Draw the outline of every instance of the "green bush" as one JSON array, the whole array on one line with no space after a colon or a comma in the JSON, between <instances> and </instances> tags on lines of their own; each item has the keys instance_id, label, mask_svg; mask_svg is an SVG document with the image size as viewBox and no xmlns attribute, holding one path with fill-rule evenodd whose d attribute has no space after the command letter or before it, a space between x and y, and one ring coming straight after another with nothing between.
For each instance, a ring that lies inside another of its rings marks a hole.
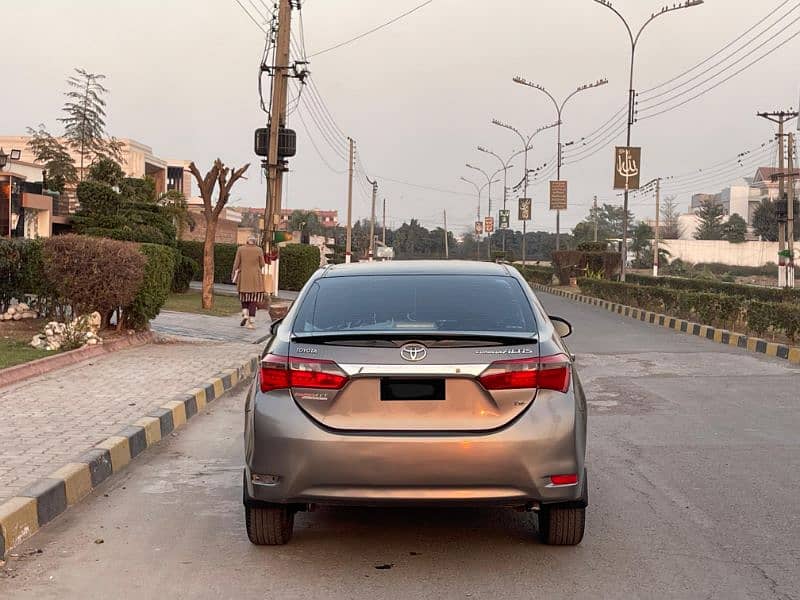
<instances>
[{"instance_id":1,"label":"green bush","mask_svg":"<svg viewBox=\"0 0 800 600\"><path fill-rule=\"evenodd\" d=\"M569 250L553 252L553 262L558 279L562 285L568 284L571 277L580 277L592 273L600 274L603 278L608 279L615 277L621 266L620 254L615 252L605 252Z\"/></svg>"},{"instance_id":2,"label":"green bush","mask_svg":"<svg viewBox=\"0 0 800 600\"><path fill-rule=\"evenodd\" d=\"M214 279L215 283L225 283L230 284L234 261L238 246L234 244L215 244L215 274ZM199 268L195 275L196 280L202 280L203 274L203 242L193 241L178 241L178 248L182 254L191 258L198 263Z\"/></svg>"},{"instance_id":3,"label":"green bush","mask_svg":"<svg viewBox=\"0 0 800 600\"><path fill-rule=\"evenodd\" d=\"M130 304L135 298L143 280L146 260L135 244L113 240L74 235L64 235L47 239L44 243L43 256L44 274L61 304L70 306L74 315L82 315L96 311L102 315L104 324L108 323L108 316L119 307Z\"/></svg>"},{"instance_id":4,"label":"green bush","mask_svg":"<svg viewBox=\"0 0 800 600\"><path fill-rule=\"evenodd\" d=\"M157 316L168 298L172 285L173 277L175 270L175 258L172 249L162 245L140 244L139 251L146 261L143 271L143 278L133 301L123 309L123 315L125 326L137 330L148 329L149 321Z\"/></svg>"},{"instance_id":5,"label":"green bush","mask_svg":"<svg viewBox=\"0 0 800 600\"><path fill-rule=\"evenodd\" d=\"M200 265L193 259L180 253L181 252L176 249L174 253L175 263L175 268L171 288L173 292L184 293L189 290L191 281L195 278L196 274L200 271Z\"/></svg>"},{"instance_id":6,"label":"green bush","mask_svg":"<svg viewBox=\"0 0 800 600\"><path fill-rule=\"evenodd\" d=\"M577 250L584 252L606 252L608 249L608 242L601 242L582 242L577 245Z\"/></svg>"},{"instance_id":7,"label":"green bush","mask_svg":"<svg viewBox=\"0 0 800 600\"><path fill-rule=\"evenodd\" d=\"M77 198L80 204L80 213L99 215L112 215L118 213L123 204L123 198L110 186L100 182L87 180L78 184L76 192Z\"/></svg>"},{"instance_id":8,"label":"green bush","mask_svg":"<svg viewBox=\"0 0 800 600\"><path fill-rule=\"evenodd\" d=\"M320 253L318 248L314 246L298 244L290 244L280 249L279 282L281 289L299 291L320 266Z\"/></svg>"},{"instance_id":9,"label":"green bush","mask_svg":"<svg viewBox=\"0 0 800 600\"><path fill-rule=\"evenodd\" d=\"M36 296L36 308L45 311L54 293L44 277L43 246L42 240L0 239L0 312L5 311L13 298L23 302L26 294Z\"/></svg>"}]
</instances>

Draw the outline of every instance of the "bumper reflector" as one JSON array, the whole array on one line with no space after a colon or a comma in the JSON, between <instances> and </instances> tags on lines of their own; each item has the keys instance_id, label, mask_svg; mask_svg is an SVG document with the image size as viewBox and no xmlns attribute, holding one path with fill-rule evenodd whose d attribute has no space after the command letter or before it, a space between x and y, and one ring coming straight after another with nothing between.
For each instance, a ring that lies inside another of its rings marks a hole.
<instances>
[{"instance_id":1,"label":"bumper reflector","mask_svg":"<svg viewBox=\"0 0 800 600\"><path fill-rule=\"evenodd\" d=\"M552 485L574 485L578 483L578 474L567 474L565 475L554 475L550 476L551 481Z\"/></svg>"}]
</instances>

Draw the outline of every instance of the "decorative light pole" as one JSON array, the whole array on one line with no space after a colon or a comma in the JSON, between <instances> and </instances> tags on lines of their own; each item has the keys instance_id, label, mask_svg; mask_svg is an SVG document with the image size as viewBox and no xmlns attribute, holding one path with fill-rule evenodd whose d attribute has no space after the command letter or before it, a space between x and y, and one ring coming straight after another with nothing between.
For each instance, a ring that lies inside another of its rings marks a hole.
<instances>
[{"instance_id":1,"label":"decorative light pole","mask_svg":"<svg viewBox=\"0 0 800 600\"><path fill-rule=\"evenodd\" d=\"M565 106L571 98L582 92L608 84L608 79L601 79L593 83L583 85L579 87L571 93L560 103L556 99L545 87L527 80L518 76L512 80L516 83L530 87L539 91L545 94L549 97L556 109L557 113L557 142L558 146L557 159L557 179L561 181L561 169L563 161L563 148L561 134L562 117ZM560 209L555 212L557 217L556 232L556 250L560 250Z\"/></svg>"},{"instance_id":2,"label":"decorative light pole","mask_svg":"<svg viewBox=\"0 0 800 600\"><path fill-rule=\"evenodd\" d=\"M503 169L499 169L490 175L484 170L469 163L466 163L465 167L479 172L486 178L488 190L488 204L487 215L491 216L492 206L491 187L492 183L498 182L494 179ZM491 236L487 231L487 257L491 259Z\"/></svg>"},{"instance_id":3,"label":"decorative light pole","mask_svg":"<svg viewBox=\"0 0 800 600\"><path fill-rule=\"evenodd\" d=\"M517 134L523 143L524 149L524 188L523 197L527 199L528 175L528 152L532 147L533 139L541 132L558 126L558 122L539 128L529 136L525 136L521 131L509 124L493 119L492 124L505 128ZM523 220L522 258L524 265L526 258L526 237L527 221Z\"/></svg>"},{"instance_id":4,"label":"decorative light pole","mask_svg":"<svg viewBox=\"0 0 800 600\"><path fill-rule=\"evenodd\" d=\"M689 0L670 6L665 6L659 11L651 14L635 35L624 16L607 0L592 0L610 10L623 22L629 36L631 46L630 63L630 72L628 98L627 147L631 146L631 132L632 126L635 122L635 109L634 68L636 50L640 38L645 28L657 18L668 13L701 5L705 0ZM622 249L621 273L620 278L623 283L626 279L627 253L628 244L627 242L629 225L628 221L629 191L626 187L624 193Z\"/></svg>"},{"instance_id":5,"label":"decorative light pole","mask_svg":"<svg viewBox=\"0 0 800 600\"><path fill-rule=\"evenodd\" d=\"M488 154L496 158L499 162L504 175L503 206L503 210L505 211L507 207L508 184L507 175L510 168L512 169L511 160L521 152L517 152L511 156L508 160L504 161L499 155L489 150L482 146L477 146L478 151ZM504 229L503 234L503 242L502 249L504 253L506 249L506 233Z\"/></svg>"},{"instance_id":6,"label":"decorative light pole","mask_svg":"<svg viewBox=\"0 0 800 600\"><path fill-rule=\"evenodd\" d=\"M477 206L477 222L481 222L481 197L483 190L493 182L488 182L482 186L479 186L477 183L462 176L460 179L465 182L468 183L474 187L476 191L478 201ZM477 252L476 257L479 261L480 257L480 240L478 237L478 240L476 252Z\"/></svg>"}]
</instances>

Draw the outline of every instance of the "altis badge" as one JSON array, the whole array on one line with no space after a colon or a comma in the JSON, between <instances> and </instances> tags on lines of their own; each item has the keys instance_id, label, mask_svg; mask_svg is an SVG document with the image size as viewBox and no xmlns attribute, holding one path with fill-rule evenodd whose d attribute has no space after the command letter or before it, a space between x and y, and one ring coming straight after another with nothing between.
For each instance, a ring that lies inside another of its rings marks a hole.
<instances>
[{"instance_id":1,"label":"altis badge","mask_svg":"<svg viewBox=\"0 0 800 600\"><path fill-rule=\"evenodd\" d=\"M521 349L518 348L514 349L501 349L481 350L477 350L474 354L483 355L513 355L534 354L534 350L529 348L525 348Z\"/></svg>"}]
</instances>

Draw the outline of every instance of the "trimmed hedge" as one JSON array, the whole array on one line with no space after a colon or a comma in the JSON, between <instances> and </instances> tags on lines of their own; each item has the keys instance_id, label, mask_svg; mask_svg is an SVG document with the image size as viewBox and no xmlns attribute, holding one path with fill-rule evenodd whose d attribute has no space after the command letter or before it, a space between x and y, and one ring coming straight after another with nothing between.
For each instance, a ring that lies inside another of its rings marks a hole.
<instances>
[{"instance_id":1,"label":"trimmed hedge","mask_svg":"<svg viewBox=\"0 0 800 600\"><path fill-rule=\"evenodd\" d=\"M766 302L742 296L674 289L666 287L640 285L585 278L581 278L578 283L582 293L612 302L640 308L706 324L733 329L744 327L747 331L762 335L766 333L780 333L795 342L800 336L800 306L784 302Z\"/></svg>"},{"instance_id":2,"label":"trimmed hedge","mask_svg":"<svg viewBox=\"0 0 800 600\"><path fill-rule=\"evenodd\" d=\"M26 294L37 295L36 309L45 310L54 293L44 276L43 244L42 240L0 239L0 312L4 312L13 298L23 302Z\"/></svg>"},{"instance_id":3,"label":"trimmed hedge","mask_svg":"<svg viewBox=\"0 0 800 600\"><path fill-rule=\"evenodd\" d=\"M44 243L43 258L43 275L50 284L59 303L71 307L73 316L83 315L97 310L103 318L103 324L107 324L109 316L115 309L133 302L142 283L146 260L135 244L113 240L75 235L63 235L47 239ZM168 274L171 280L172 272L171 268Z\"/></svg>"},{"instance_id":4,"label":"trimmed hedge","mask_svg":"<svg viewBox=\"0 0 800 600\"><path fill-rule=\"evenodd\" d=\"M655 286L681 290L718 293L726 295L740 296L754 300L766 302L800 302L800 290L788 288L772 288L714 281L702 279L694 279L674 277L655 277L643 275L627 274L625 278L627 282L645 286Z\"/></svg>"},{"instance_id":5,"label":"trimmed hedge","mask_svg":"<svg viewBox=\"0 0 800 600\"><path fill-rule=\"evenodd\" d=\"M140 244L139 251L146 259L143 278L133 302L123 309L123 316L126 327L139 330L147 328L150 320L156 317L167 300L172 286L173 276L175 269L175 257L171 248L162 245L148 244Z\"/></svg>"},{"instance_id":6,"label":"trimmed hedge","mask_svg":"<svg viewBox=\"0 0 800 600\"><path fill-rule=\"evenodd\" d=\"M529 282L533 282L545 285L550 285L555 272L553 268L547 267L525 265L516 267L525 279Z\"/></svg>"},{"instance_id":7,"label":"trimmed hedge","mask_svg":"<svg viewBox=\"0 0 800 600\"><path fill-rule=\"evenodd\" d=\"M577 277L586 276L588 272L600 273L604 279L611 279L619 272L621 265L620 254L615 252L603 252L568 250L553 253L553 264L559 280L562 285L568 284L571 277Z\"/></svg>"},{"instance_id":8,"label":"trimmed hedge","mask_svg":"<svg viewBox=\"0 0 800 600\"><path fill-rule=\"evenodd\" d=\"M318 247L300 244L290 244L280 249L279 276L280 289L299 291L309 279L320 267L320 253Z\"/></svg>"},{"instance_id":9,"label":"trimmed hedge","mask_svg":"<svg viewBox=\"0 0 800 600\"><path fill-rule=\"evenodd\" d=\"M214 282L230 284L234 261L238 246L235 244L215 244L215 271ZM198 263L198 269L195 275L195 280L201 281L203 277L203 253L204 243L197 241L178 241L178 248L182 254L194 260Z\"/></svg>"}]
</instances>

